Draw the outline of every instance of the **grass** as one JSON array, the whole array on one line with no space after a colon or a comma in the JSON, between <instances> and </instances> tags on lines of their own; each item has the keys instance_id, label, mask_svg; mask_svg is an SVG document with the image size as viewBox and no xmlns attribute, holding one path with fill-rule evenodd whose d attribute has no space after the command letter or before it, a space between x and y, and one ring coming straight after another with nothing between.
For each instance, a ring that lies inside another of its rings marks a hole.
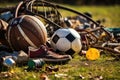
<instances>
[{"instance_id":1,"label":"grass","mask_svg":"<svg viewBox=\"0 0 120 80\"><path fill-rule=\"evenodd\" d=\"M82 6L76 5L78 6L67 5L63 5L61 6L66 6L67 7L78 11L82 13L85 12L90 12L93 16L93 20L95 20L95 21L99 19L101 19L99 20L105 19L106 22L105 23L101 23L106 27L120 27L120 12L119 8L120 10L120 5L108 6ZM73 14L73 13L62 10L60 11L62 14L62 16L72 16L76 14ZM4 4L0 4L0 7L4 7L3 6L7 7L18 4L16 3L10 3L8 6L8 3L2 3Z\"/></svg>"},{"instance_id":2,"label":"grass","mask_svg":"<svg viewBox=\"0 0 120 80\"><path fill-rule=\"evenodd\" d=\"M90 12L93 16L93 20L96 20L101 19L99 20L105 19L106 21L107 22L103 23L104 26L109 27L120 27L120 22L119 24L120 20L120 9L119 11L120 7L119 5L113 6L72 6L68 5L66 6L72 9L76 10L83 13L84 12ZM69 13L69 16L71 15L75 15L70 13L65 12L67 13L64 12L66 11L63 11L63 15L68 16L68 15Z\"/></svg>"},{"instance_id":3,"label":"grass","mask_svg":"<svg viewBox=\"0 0 120 80\"><path fill-rule=\"evenodd\" d=\"M95 80L93 79L97 76L99 76L103 77L103 80L119 80L120 78L119 73L120 75L120 66L119 61L115 61L114 58L109 55L101 55L101 56L98 60L92 61L87 60L85 57L86 56L80 56L76 55L73 59L66 64L62 65L63 64L57 65L49 64L45 64L41 69L37 70L33 70L29 71L29 72L25 70L27 67L28 66L24 66L20 67L16 66L13 68L11 69L13 69L13 73L12 73L11 77L5 78L1 78L1 80L40 80L40 75L44 72L46 72L45 69L46 66L50 66L51 65L59 67L59 71L57 72L53 72L51 73L47 72L48 76L51 80L80 80L81 78L80 76L84 77L84 80L88 80L90 79ZM55 77L55 74L63 74L67 76L61 77Z\"/></svg>"},{"instance_id":4,"label":"grass","mask_svg":"<svg viewBox=\"0 0 120 80\"><path fill-rule=\"evenodd\" d=\"M53 72L51 73L47 72L50 79L51 80L81 80L79 79L84 78L86 80L90 80L88 79L94 80L96 76L97 77L102 77L103 79L104 80L120 80L120 63L119 61L115 61L113 57L109 55L103 54L101 54L100 58L98 60L92 61L87 60L85 56L80 56L77 54L76 54L73 59L66 64L55 65L51 64L46 64L41 68L43 69L27 71L25 70L28 66L27 65L25 66L18 67L16 64L16 66L12 68L12 73L10 70L8 71L9 75L8 77L1 76L2 73L0 73L0 80L40 80L40 76L44 71L45 73L45 67L51 65L59 67L59 71L57 72ZM82 12L86 12L87 11L92 13L93 14L93 18L94 20L106 18L106 22L102 24L105 25L107 27L120 27L120 6L116 5L117 6L76 6L64 5L78 11ZM63 16L73 15L75 15L64 11L63 11L60 12L63 13ZM55 77L55 74L64 74L64 77L60 77L60 78ZM5 6L9 4L3 4L0 6ZM11 5L13 5L12 3Z\"/></svg>"},{"instance_id":5,"label":"grass","mask_svg":"<svg viewBox=\"0 0 120 80\"><path fill-rule=\"evenodd\" d=\"M4 3L0 3L0 7L9 7L17 5L19 3L10 3L2 2Z\"/></svg>"}]
</instances>

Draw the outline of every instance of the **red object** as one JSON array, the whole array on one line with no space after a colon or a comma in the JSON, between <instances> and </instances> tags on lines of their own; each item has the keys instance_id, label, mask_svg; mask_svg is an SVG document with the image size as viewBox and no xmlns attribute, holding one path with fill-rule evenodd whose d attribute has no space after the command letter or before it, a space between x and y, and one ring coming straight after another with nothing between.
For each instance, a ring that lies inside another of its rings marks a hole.
<instances>
[{"instance_id":1,"label":"red object","mask_svg":"<svg viewBox=\"0 0 120 80\"><path fill-rule=\"evenodd\" d=\"M46 54L47 52L47 50L43 49L42 45L40 48L36 48L29 46L31 47L27 47L29 48L28 54L30 58L37 58L42 56Z\"/></svg>"}]
</instances>

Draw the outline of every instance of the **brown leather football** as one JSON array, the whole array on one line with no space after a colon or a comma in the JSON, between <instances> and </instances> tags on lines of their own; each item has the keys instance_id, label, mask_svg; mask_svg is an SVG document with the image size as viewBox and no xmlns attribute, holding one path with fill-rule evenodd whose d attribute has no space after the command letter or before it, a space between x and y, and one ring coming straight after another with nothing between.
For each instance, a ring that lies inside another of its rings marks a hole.
<instances>
[{"instance_id":1,"label":"brown leather football","mask_svg":"<svg viewBox=\"0 0 120 80\"><path fill-rule=\"evenodd\" d=\"M12 49L13 47L13 50L18 50L16 51L21 50L28 51L28 47L31 46L36 48L43 44L46 44L47 38L47 31L43 23L37 18L33 16L27 15L23 15L21 16L20 16L16 18L13 19L7 29L7 31L6 36L9 43Z\"/></svg>"}]
</instances>

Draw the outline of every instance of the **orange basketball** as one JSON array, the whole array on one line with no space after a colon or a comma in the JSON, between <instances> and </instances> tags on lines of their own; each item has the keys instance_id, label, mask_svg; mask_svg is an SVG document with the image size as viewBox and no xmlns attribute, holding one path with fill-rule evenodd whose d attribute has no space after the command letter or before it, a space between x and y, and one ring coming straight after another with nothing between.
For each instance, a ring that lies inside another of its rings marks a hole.
<instances>
[{"instance_id":1,"label":"orange basketball","mask_svg":"<svg viewBox=\"0 0 120 80\"><path fill-rule=\"evenodd\" d=\"M23 15L19 17L12 20L7 30L6 36L9 43L12 49L13 48L14 50L18 50L16 51L21 50L28 51L28 46L31 46L36 48L40 46L41 44L45 44L47 40L47 32L45 27L43 23L37 18L33 16L27 15Z\"/></svg>"}]
</instances>

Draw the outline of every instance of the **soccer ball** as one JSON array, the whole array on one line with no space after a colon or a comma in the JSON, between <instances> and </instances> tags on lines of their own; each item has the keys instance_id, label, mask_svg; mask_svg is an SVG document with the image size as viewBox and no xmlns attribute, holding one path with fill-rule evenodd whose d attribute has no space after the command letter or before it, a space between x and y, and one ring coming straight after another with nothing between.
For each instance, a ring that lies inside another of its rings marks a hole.
<instances>
[{"instance_id":1,"label":"soccer ball","mask_svg":"<svg viewBox=\"0 0 120 80\"><path fill-rule=\"evenodd\" d=\"M57 51L63 52L67 54L72 55L75 53L79 53L82 47L81 40L81 38L77 31L73 30L75 29L69 28L61 28L63 29L58 29L52 36L50 40L51 44L51 45L53 48L54 49Z\"/></svg>"}]
</instances>

